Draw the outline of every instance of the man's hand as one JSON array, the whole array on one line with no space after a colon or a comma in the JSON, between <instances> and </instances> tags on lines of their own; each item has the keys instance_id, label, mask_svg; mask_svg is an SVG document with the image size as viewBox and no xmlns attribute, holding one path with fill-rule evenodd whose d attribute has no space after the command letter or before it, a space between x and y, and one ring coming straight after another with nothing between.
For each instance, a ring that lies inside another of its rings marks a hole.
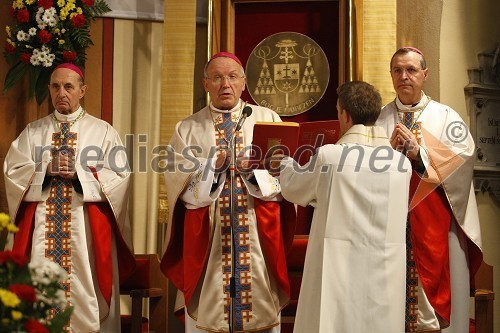
<instances>
[{"instance_id":1,"label":"man's hand","mask_svg":"<svg viewBox=\"0 0 500 333\"><path fill-rule=\"evenodd\" d=\"M286 157L281 149L279 149L273 152L273 154L269 157L264 159L264 165L265 167L272 176L276 177L280 175L281 169L281 167L280 169L282 159Z\"/></svg>"},{"instance_id":2,"label":"man's hand","mask_svg":"<svg viewBox=\"0 0 500 333\"><path fill-rule=\"evenodd\" d=\"M419 153L420 147L416 138L412 132L404 125L400 123L398 123L395 128L390 139L390 141L392 148L398 151L406 153L407 157L412 160L418 160Z\"/></svg>"},{"instance_id":3,"label":"man's hand","mask_svg":"<svg viewBox=\"0 0 500 333\"><path fill-rule=\"evenodd\" d=\"M244 156L240 156L236 158L236 173L241 174L247 174L251 172L253 170L249 168L250 164L249 158Z\"/></svg>"},{"instance_id":4,"label":"man's hand","mask_svg":"<svg viewBox=\"0 0 500 333\"><path fill-rule=\"evenodd\" d=\"M247 174L251 173L253 169L257 166L256 163L242 153L240 152L236 159L236 173L241 174Z\"/></svg>"},{"instance_id":5,"label":"man's hand","mask_svg":"<svg viewBox=\"0 0 500 333\"><path fill-rule=\"evenodd\" d=\"M230 161L230 157L227 152L227 150L219 150L217 153L217 157L215 167L215 172L218 173L225 172L227 169L229 165Z\"/></svg>"},{"instance_id":6,"label":"man's hand","mask_svg":"<svg viewBox=\"0 0 500 333\"><path fill-rule=\"evenodd\" d=\"M66 179L72 179L76 178L76 172L74 159L65 152L60 152L53 155L52 161L48 163L47 170L47 174L50 176L59 176Z\"/></svg>"}]
</instances>

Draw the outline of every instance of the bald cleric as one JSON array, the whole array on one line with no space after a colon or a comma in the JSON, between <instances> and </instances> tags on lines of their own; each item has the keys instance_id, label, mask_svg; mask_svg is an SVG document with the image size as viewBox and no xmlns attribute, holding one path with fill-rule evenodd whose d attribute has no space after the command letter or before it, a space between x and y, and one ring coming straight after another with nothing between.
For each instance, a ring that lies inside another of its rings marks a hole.
<instances>
[{"instance_id":1,"label":"bald cleric","mask_svg":"<svg viewBox=\"0 0 500 333\"><path fill-rule=\"evenodd\" d=\"M81 70L73 64L65 63L56 67L52 73L49 86L51 100L55 110L52 114L30 123L12 143L4 163L4 175L10 216L20 228L14 239L13 251L27 256L32 261L46 258L60 265L69 274L63 286L66 291L66 298L74 308L69 324L70 331L85 333L93 332L110 333L120 332L119 277L126 277L134 267L130 228L127 216L128 189L130 172L119 135L111 125L88 114L79 103L87 91ZM90 150L93 156L87 156Z\"/></svg>"}]
</instances>

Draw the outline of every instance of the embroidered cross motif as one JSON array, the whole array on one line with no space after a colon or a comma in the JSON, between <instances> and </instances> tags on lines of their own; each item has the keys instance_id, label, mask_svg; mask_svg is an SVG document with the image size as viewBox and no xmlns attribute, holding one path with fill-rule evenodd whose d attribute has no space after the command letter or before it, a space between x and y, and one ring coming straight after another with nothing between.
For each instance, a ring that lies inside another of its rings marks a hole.
<instances>
[{"instance_id":1,"label":"embroidered cross motif","mask_svg":"<svg viewBox=\"0 0 500 333\"><path fill-rule=\"evenodd\" d=\"M66 297L68 300L71 291L70 278L72 262L71 261L71 223L72 217L71 213L72 195L72 183L70 179L66 179L59 177L52 177L49 197L46 201L46 228L45 237L46 241L45 256L61 266L68 274L68 279L62 284L65 291ZM75 156L74 149L76 145L77 133L70 132L70 123L60 123L60 132L53 133L52 138L52 144L54 147L53 154L67 154L70 156ZM56 308L56 313L60 312L60 309Z\"/></svg>"},{"instance_id":2,"label":"embroidered cross motif","mask_svg":"<svg viewBox=\"0 0 500 333\"><path fill-rule=\"evenodd\" d=\"M250 250L245 240L249 237L249 230L248 213L246 191L244 184L239 175L236 175L232 190L230 177L227 177L221 194L218 200L219 213L221 225L221 236L223 241L222 248L223 282L223 291L229 297L229 280L227 280L233 270L235 281L236 297L234 299L234 317L235 331L240 331L244 330L243 322L245 321L242 314L246 313L250 315L252 311L251 278ZM229 143L234 144L236 151L240 151L243 147L243 137L240 131L234 133L234 129L238 120L238 117L229 113L225 113L221 115L217 115L214 125L216 129L216 144L223 147ZM231 244L226 241L231 239L231 229L233 229L236 239L241 241L235 242L234 255L241 260L236 261L235 267L232 267L231 252ZM228 316L231 310L231 298L226 296L224 307L225 316ZM231 220L231 204L233 205L235 212L234 220ZM245 293L245 300L249 300L249 302L243 302L241 298L243 294L241 293ZM233 202L230 202L231 194L231 190L234 193ZM245 276L243 284L241 276ZM218 120L222 118L221 122ZM235 134L234 138L231 136Z\"/></svg>"},{"instance_id":3,"label":"embroidered cross motif","mask_svg":"<svg viewBox=\"0 0 500 333\"><path fill-rule=\"evenodd\" d=\"M405 319L405 332L416 332L417 328L418 302L418 275L416 267L416 263L414 257L413 249L411 241L411 231L410 222L408 218L407 222L406 233L406 253L407 257L406 272L406 296Z\"/></svg>"}]
</instances>

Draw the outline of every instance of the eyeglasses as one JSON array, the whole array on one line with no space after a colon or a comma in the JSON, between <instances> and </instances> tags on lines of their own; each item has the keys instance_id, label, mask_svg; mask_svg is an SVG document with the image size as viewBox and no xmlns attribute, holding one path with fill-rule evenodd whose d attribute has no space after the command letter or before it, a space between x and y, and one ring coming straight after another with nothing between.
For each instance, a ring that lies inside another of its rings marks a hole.
<instances>
[{"instance_id":1,"label":"eyeglasses","mask_svg":"<svg viewBox=\"0 0 500 333\"><path fill-rule=\"evenodd\" d=\"M240 76L236 74L231 74L229 75L215 75L212 77L206 77L206 79L210 80L212 83L217 85L222 83L224 79L227 79L230 84L232 84L238 82L238 80L242 79L244 76Z\"/></svg>"},{"instance_id":2,"label":"eyeglasses","mask_svg":"<svg viewBox=\"0 0 500 333\"><path fill-rule=\"evenodd\" d=\"M420 68L410 67L408 68L394 68L390 71L392 75L400 76L404 73L406 72L408 76L414 77L414 76L418 74L418 73L421 69Z\"/></svg>"}]
</instances>

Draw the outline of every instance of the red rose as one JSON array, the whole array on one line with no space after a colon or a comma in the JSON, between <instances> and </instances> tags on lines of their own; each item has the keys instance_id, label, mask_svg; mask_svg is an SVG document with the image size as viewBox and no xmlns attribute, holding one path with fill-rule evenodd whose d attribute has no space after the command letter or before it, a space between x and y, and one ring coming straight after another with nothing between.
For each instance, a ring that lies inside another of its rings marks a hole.
<instances>
[{"instance_id":1,"label":"red rose","mask_svg":"<svg viewBox=\"0 0 500 333\"><path fill-rule=\"evenodd\" d=\"M29 11L26 9L20 9L17 13L17 20L20 22L28 22L29 20Z\"/></svg>"},{"instance_id":2,"label":"red rose","mask_svg":"<svg viewBox=\"0 0 500 333\"><path fill-rule=\"evenodd\" d=\"M9 53L14 53L15 48L11 44L6 42L5 45L5 50Z\"/></svg>"},{"instance_id":3,"label":"red rose","mask_svg":"<svg viewBox=\"0 0 500 333\"><path fill-rule=\"evenodd\" d=\"M76 59L77 55L77 53L76 52L68 51L64 51L63 54L63 58L68 62L72 62Z\"/></svg>"},{"instance_id":4,"label":"red rose","mask_svg":"<svg viewBox=\"0 0 500 333\"><path fill-rule=\"evenodd\" d=\"M40 39L42 43L46 44L51 41L52 35L52 34L45 30L41 30L39 36Z\"/></svg>"},{"instance_id":5,"label":"red rose","mask_svg":"<svg viewBox=\"0 0 500 333\"><path fill-rule=\"evenodd\" d=\"M51 8L53 4L52 0L38 0L37 2L39 7L44 7L42 8L47 9Z\"/></svg>"},{"instance_id":6,"label":"red rose","mask_svg":"<svg viewBox=\"0 0 500 333\"><path fill-rule=\"evenodd\" d=\"M13 292L15 294L21 299L25 301L31 305L32 304L36 301L36 294L34 288L28 285L20 284L14 284L9 287L9 291Z\"/></svg>"},{"instance_id":7,"label":"red rose","mask_svg":"<svg viewBox=\"0 0 500 333\"><path fill-rule=\"evenodd\" d=\"M94 4L94 0L82 0L82 3L88 6L93 6Z\"/></svg>"},{"instance_id":8,"label":"red rose","mask_svg":"<svg viewBox=\"0 0 500 333\"><path fill-rule=\"evenodd\" d=\"M25 330L26 328L27 333L49 333L49 330L42 324L36 320L34 319L28 319L28 321L24 324Z\"/></svg>"},{"instance_id":9,"label":"red rose","mask_svg":"<svg viewBox=\"0 0 500 333\"><path fill-rule=\"evenodd\" d=\"M71 20L75 27L78 28L82 27L86 22L86 21L85 17L81 14L77 14L79 15L75 15Z\"/></svg>"},{"instance_id":10,"label":"red rose","mask_svg":"<svg viewBox=\"0 0 500 333\"><path fill-rule=\"evenodd\" d=\"M20 56L21 61L24 63L28 64L30 63L31 55L27 53L21 53Z\"/></svg>"},{"instance_id":11,"label":"red rose","mask_svg":"<svg viewBox=\"0 0 500 333\"><path fill-rule=\"evenodd\" d=\"M12 7L9 8L9 13L11 17L15 18L16 16L16 10Z\"/></svg>"},{"instance_id":12,"label":"red rose","mask_svg":"<svg viewBox=\"0 0 500 333\"><path fill-rule=\"evenodd\" d=\"M4 251L0 252L0 264L4 264L5 262L10 261L14 262L16 265L20 267L25 265L28 261L28 259L24 256L20 254L12 252L13 251Z\"/></svg>"}]
</instances>

